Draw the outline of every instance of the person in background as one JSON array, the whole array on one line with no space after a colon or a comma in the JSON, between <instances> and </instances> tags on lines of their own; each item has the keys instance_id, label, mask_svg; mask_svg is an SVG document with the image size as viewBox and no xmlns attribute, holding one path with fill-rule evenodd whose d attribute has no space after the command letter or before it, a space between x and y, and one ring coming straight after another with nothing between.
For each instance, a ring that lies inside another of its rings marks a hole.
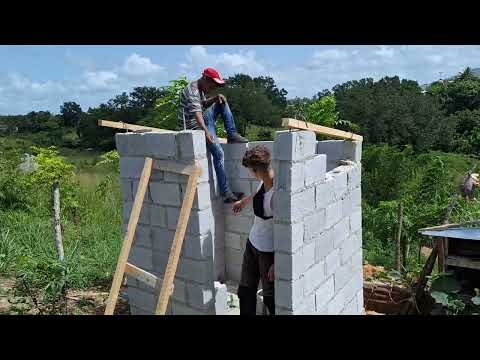
<instances>
[{"instance_id":1,"label":"person in background","mask_svg":"<svg viewBox=\"0 0 480 360\"><path fill-rule=\"evenodd\" d=\"M235 193L232 192L225 174L224 165L224 155L223 150L217 138L215 122L219 114L222 119L227 135L227 139L228 143L248 143L247 139L243 137L237 132L233 115L225 97L221 94L215 96L207 99L205 95L213 90L224 85L224 81L216 70L211 68L208 68L203 71L201 78L190 83L180 94L180 107L178 113L178 126L180 129L201 130L205 131L207 147L212 155L213 162L221 193L226 203L238 201L243 194Z\"/></svg>"},{"instance_id":2,"label":"person in background","mask_svg":"<svg viewBox=\"0 0 480 360\"><path fill-rule=\"evenodd\" d=\"M248 169L251 175L260 180L260 184L255 193L234 203L232 207L234 214L239 214L248 203L253 202L254 222L248 238L243 257L240 283L238 289L238 295L240 303L240 315L256 315L256 309L258 284L262 281L263 300L271 316L275 314L274 290L274 255L273 222L272 201L274 173L271 164L271 156L269 151L265 146L259 145L246 151L242 160L242 165Z\"/></svg>"}]
</instances>

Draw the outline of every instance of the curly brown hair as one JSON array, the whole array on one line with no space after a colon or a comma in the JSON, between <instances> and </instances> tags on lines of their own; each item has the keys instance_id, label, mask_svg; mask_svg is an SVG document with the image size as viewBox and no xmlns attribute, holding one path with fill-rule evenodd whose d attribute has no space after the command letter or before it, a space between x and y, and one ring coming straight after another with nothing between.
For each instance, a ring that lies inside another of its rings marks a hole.
<instances>
[{"instance_id":1,"label":"curly brown hair","mask_svg":"<svg viewBox=\"0 0 480 360\"><path fill-rule=\"evenodd\" d=\"M250 168L255 171L259 170L263 171L267 171L270 167L271 157L270 151L266 147L262 145L257 145L252 148L246 151L242 160L242 165L247 168Z\"/></svg>"}]
</instances>

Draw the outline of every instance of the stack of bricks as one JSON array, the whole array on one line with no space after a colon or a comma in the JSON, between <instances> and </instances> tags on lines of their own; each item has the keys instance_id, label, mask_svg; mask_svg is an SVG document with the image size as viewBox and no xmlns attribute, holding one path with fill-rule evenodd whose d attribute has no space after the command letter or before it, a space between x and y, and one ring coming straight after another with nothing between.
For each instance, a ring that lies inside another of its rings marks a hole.
<instances>
[{"instance_id":1,"label":"stack of bricks","mask_svg":"<svg viewBox=\"0 0 480 360\"><path fill-rule=\"evenodd\" d=\"M251 202L238 214L234 215L232 209L232 204L224 204L224 210L225 232L225 260L226 278L236 282L240 281L241 267L242 261L247 239L252 226L253 226L254 216ZM233 192L243 192L245 197L254 193L260 184L258 180L250 174L247 168L243 167L242 163L242 159L247 149L260 145L267 147L273 157L273 141L259 141L246 144L225 144L223 145L225 163L224 164L228 181Z\"/></svg>"},{"instance_id":2,"label":"stack of bricks","mask_svg":"<svg viewBox=\"0 0 480 360\"><path fill-rule=\"evenodd\" d=\"M195 164L202 167L203 172L198 181L198 187L191 212L174 282L174 290L169 302L167 314L215 314L216 289L214 284L213 239L215 228L211 196L204 134L200 131L187 131L176 133L138 133L116 134L117 147L120 157L120 176L124 205L124 230L127 224L143 166L145 157L151 157L155 159L170 160L180 164ZM184 197L188 176L164 171L155 170L155 163L144 200L129 259L130 263L163 278L178 220L181 205ZM155 289L128 276L127 281L127 292L132 314L154 314L161 284Z\"/></svg>"},{"instance_id":3,"label":"stack of bricks","mask_svg":"<svg viewBox=\"0 0 480 360\"><path fill-rule=\"evenodd\" d=\"M314 132L302 131L278 131L274 146L275 191L274 196L275 288L276 314L361 314L363 309L362 245L361 218L360 163L361 143L343 142L336 143L341 151L337 158L352 160L349 165L336 167L327 173L327 163L330 152L325 151L325 146L319 141L317 145Z\"/></svg>"}]
</instances>

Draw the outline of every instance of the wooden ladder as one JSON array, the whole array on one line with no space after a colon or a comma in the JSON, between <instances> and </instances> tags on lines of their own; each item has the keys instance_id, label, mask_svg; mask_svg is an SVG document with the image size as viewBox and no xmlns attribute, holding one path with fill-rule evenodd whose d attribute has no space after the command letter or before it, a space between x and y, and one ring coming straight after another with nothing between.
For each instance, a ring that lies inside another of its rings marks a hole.
<instances>
[{"instance_id":1,"label":"wooden ladder","mask_svg":"<svg viewBox=\"0 0 480 360\"><path fill-rule=\"evenodd\" d=\"M197 182L202 172L200 167L195 165L183 165L171 161L157 160L147 157L144 164L123 242L108 299L106 304L105 315L113 315L123 278L125 273L154 288L161 282L161 288L155 314L158 315L165 315L169 299L173 291L173 283L184 238L197 187ZM158 170L173 172L189 176L187 184L185 196L182 204L176 229L165 272L163 279L152 274L132 264L128 263L128 258L139 218L145 194L147 189L151 174L152 168Z\"/></svg>"}]
</instances>

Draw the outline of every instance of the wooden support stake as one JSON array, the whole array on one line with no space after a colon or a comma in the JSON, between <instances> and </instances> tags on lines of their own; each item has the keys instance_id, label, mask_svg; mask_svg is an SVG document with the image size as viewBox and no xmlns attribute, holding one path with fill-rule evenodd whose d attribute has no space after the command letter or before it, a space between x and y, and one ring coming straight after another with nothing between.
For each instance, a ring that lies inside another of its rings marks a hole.
<instances>
[{"instance_id":1,"label":"wooden support stake","mask_svg":"<svg viewBox=\"0 0 480 360\"><path fill-rule=\"evenodd\" d=\"M401 202L398 207L398 228L395 245L396 243L395 252L395 266L397 271L401 271L401 236L402 232L403 212L403 205Z\"/></svg>"},{"instance_id":2,"label":"wooden support stake","mask_svg":"<svg viewBox=\"0 0 480 360\"><path fill-rule=\"evenodd\" d=\"M445 238L437 238L436 241L437 241L438 253L437 264L438 268L438 272L441 273L445 272Z\"/></svg>"},{"instance_id":3,"label":"wooden support stake","mask_svg":"<svg viewBox=\"0 0 480 360\"><path fill-rule=\"evenodd\" d=\"M129 254L133 240L136 228L139 218L144 198L146 192L152 169L153 159L151 158L146 158L144 164L138 187L128 224L126 233L124 237L123 243L113 280L108 299L106 304L105 315L113 315L118 296L122 282Z\"/></svg>"},{"instance_id":4,"label":"wooden support stake","mask_svg":"<svg viewBox=\"0 0 480 360\"><path fill-rule=\"evenodd\" d=\"M282 126L285 127L298 129L305 130L309 130L313 131L318 134L330 136L332 137L346 140L363 141L363 137L359 135L352 133L348 132L311 123L295 119L288 118L284 118L282 121Z\"/></svg>"},{"instance_id":5,"label":"wooden support stake","mask_svg":"<svg viewBox=\"0 0 480 360\"><path fill-rule=\"evenodd\" d=\"M173 283L184 238L197 186L198 179L201 174L201 168L196 167L189 177L186 189L186 194L184 198L180 212L179 218L166 269L156 310L156 315L165 315Z\"/></svg>"}]
</instances>

